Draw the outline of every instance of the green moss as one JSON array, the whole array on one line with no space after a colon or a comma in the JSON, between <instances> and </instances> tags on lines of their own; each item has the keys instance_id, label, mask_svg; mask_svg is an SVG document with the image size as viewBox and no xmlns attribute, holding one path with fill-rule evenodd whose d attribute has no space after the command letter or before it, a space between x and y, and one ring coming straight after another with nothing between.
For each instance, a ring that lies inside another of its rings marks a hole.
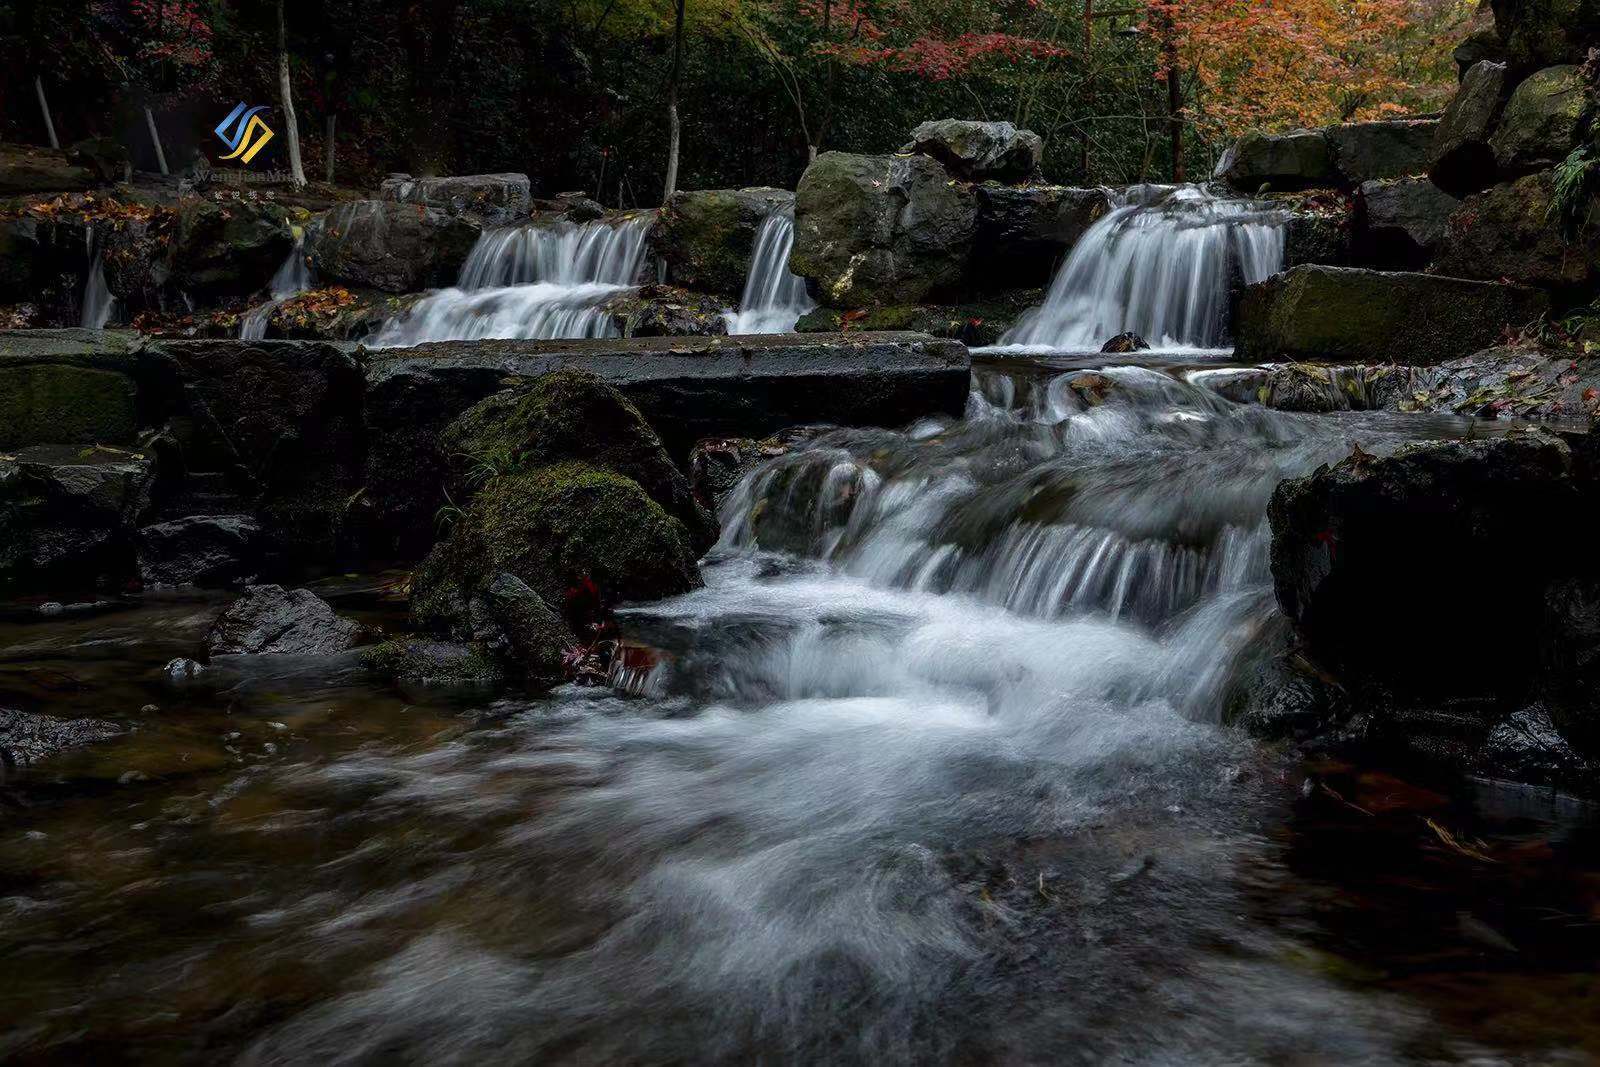
<instances>
[{"instance_id":1,"label":"green moss","mask_svg":"<svg viewBox=\"0 0 1600 1067\"><path fill-rule=\"evenodd\" d=\"M489 684L502 680L502 672L483 649L468 645L451 645L412 636L400 636L363 650L361 656L362 666L375 673L397 681L428 684L459 685Z\"/></svg>"},{"instance_id":2,"label":"green moss","mask_svg":"<svg viewBox=\"0 0 1600 1067\"><path fill-rule=\"evenodd\" d=\"M0 364L0 450L12 451L37 444L124 444L133 441L137 427L135 386L131 378L121 372L61 363Z\"/></svg>"}]
</instances>

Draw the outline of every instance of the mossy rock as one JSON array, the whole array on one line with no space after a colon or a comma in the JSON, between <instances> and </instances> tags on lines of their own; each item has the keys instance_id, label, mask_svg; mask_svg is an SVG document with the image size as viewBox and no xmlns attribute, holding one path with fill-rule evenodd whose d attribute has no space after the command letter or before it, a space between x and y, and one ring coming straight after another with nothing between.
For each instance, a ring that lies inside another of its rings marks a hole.
<instances>
[{"instance_id":1,"label":"mossy rock","mask_svg":"<svg viewBox=\"0 0 1600 1067\"><path fill-rule=\"evenodd\" d=\"M665 512L683 525L697 554L710 547L717 535L715 519L695 501L688 480L670 459L660 439L635 406L612 387L589 373L564 369L535 379L527 387L504 391L482 401L464 413L441 434L440 447L457 474L452 491L457 500L466 498L475 480L573 461L612 471L636 483Z\"/></svg>"},{"instance_id":2,"label":"mossy rock","mask_svg":"<svg viewBox=\"0 0 1600 1067\"><path fill-rule=\"evenodd\" d=\"M14 362L0 355L0 451L10 451L37 444L112 445L132 443L137 429L136 387L132 375L115 370L69 362Z\"/></svg>"},{"instance_id":3,"label":"mossy rock","mask_svg":"<svg viewBox=\"0 0 1600 1067\"><path fill-rule=\"evenodd\" d=\"M263 288L293 247L294 240L287 212L279 206L235 202L225 204L195 197L184 200L179 209L175 239L172 245L172 267L181 287L196 296L243 295Z\"/></svg>"},{"instance_id":4,"label":"mossy rock","mask_svg":"<svg viewBox=\"0 0 1600 1067\"><path fill-rule=\"evenodd\" d=\"M361 662L368 670L394 681L413 684L447 686L485 686L500 683L504 677L502 669L482 648L407 635L390 639L361 651Z\"/></svg>"},{"instance_id":5,"label":"mossy rock","mask_svg":"<svg viewBox=\"0 0 1600 1067\"><path fill-rule=\"evenodd\" d=\"M587 578L594 582L608 601L653 600L686 592L700 585L689 531L629 477L585 463L565 462L495 478L485 484L456 523L450 539L436 546L414 578L413 617L430 628L461 616L461 605L476 595L478 587L503 571L519 578L551 605L562 604L567 589Z\"/></svg>"},{"instance_id":6,"label":"mossy rock","mask_svg":"<svg viewBox=\"0 0 1600 1067\"><path fill-rule=\"evenodd\" d=\"M1506 105L1498 127L1488 141L1496 163L1503 175L1519 174L1549 166L1565 158L1574 145L1580 121L1588 100L1587 87L1579 66L1565 65L1539 70L1517 85Z\"/></svg>"},{"instance_id":7,"label":"mossy rock","mask_svg":"<svg viewBox=\"0 0 1600 1067\"><path fill-rule=\"evenodd\" d=\"M675 285L736 298L743 290L757 235L768 216L793 203L793 194L783 190L763 188L686 191L675 193L662 209L660 221L651 241L668 263L669 278Z\"/></svg>"}]
</instances>

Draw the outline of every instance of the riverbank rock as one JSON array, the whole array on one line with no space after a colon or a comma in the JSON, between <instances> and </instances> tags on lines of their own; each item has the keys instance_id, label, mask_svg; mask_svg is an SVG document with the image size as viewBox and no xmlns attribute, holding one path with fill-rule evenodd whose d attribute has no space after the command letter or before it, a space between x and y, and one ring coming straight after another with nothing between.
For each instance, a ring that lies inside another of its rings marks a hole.
<instances>
[{"instance_id":1,"label":"riverbank rock","mask_svg":"<svg viewBox=\"0 0 1600 1067\"><path fill-rule=\"evenodd\" d=\"M808 334L845 332L904 331L953 340L972 347L996 345L1027 311L1043 303L1046 291L1039 288L996 293L984 298L948 305L894 305L843 312L835 308L819 307L800 317L796 325L797 333Z\"/></svg>"},{"instance_id":2,"label":"riverbank rock","mask_svg":"<svg viewBox=\"0 0 1600 1067\"><path fill-rule=\"evenodd\" d=\"M474 216L487 222L507 223L527 217L531 203L531 185L528 175L517 173L490 174L414 178L407 174L393 174L380 183L379 198L385 201L421 205L453 214Z\"/></svg>"},{"instance_id":3,"label":"riverbank rock","mask_svg":"<svg viewBox=\"0 0 1600 1067\"><path fill-rule=\"evenodd\" d=\"M467 645L414 636L404 636L390 639L363 650L361 656L363 665L375 673L396 682L430 687L441 686L463 686L484 687L502 684L506 673L484 650Z\"/></svg>"},{"instance_id":4,"label":"riverbank rock","mask_svg":"<svg viewBox=\"0 0 1600 1067\"><path fill-rule=\"evenodd\" d=\"M90 168L70 163L61 151L22 145L0 144L0 198L35 193L75 192L92 190L101 184L99 177Z\"/></svg>"},{"instance_id":5,"label":"riverbank rock","mask_svg":"<svg viewBox=\"0 0 1600 1067\"><path fill-rule=\"evenodd\" d=\"M656 252L667 260L667 278L672 284L693 290L736 298L742 294L758 234L768 217L780 211L792 210L795 195L785 190L766 188L684 191L675 193L665 204L651 239Z\"/></svg>"},{"instance_id":6,"label":"riverbank rock","mask_svg":"<svg viewBox=\"0 0 1600 1067\"><path fill-rule=\"evenodd\" d=\"M1583 62L1589 48L1600 45L1600 6L1592 0L1505 0L1492 5L1495 34L1506 61L1515 72L1522 73L1557 64L1575 64Z\"/></svg>"},{"instance_id":7,"label":"riverbank rock","mask_svg":"<svg viewBox=\"0 0 1600 1067\"><path fill-rule=\"evenodd\" d=\"M612 318L622 337L706 337L727 335L727 323L723 314L727 307L720 298L694 291L665 285L647 285L632 289L625 289L605 302L604 309Z\"/></svg>"},{"instance_id":8,"label":"riverbank rock","mask_svg":"<svg viewBox=\"0 0 1600 1067\"><path fill-rule=\"evenodd\" d=\"M978 203L970 187L951 181L947 171L932 159L923 155L884 157L831 152L819 156L802 176L796 194L796 234L790 269L814 282L821 302L842 309L895 304L915 304L960 289L977 229Z\"/></svg>"},{"instance_id":9,"label":"riverbank rock","mask_svg":"<svg viewBox=\"0 0 1600 1067\"><path fill-rule=\"evenodd\" d=\"M1549 516L1583 513L1593 485L1580 490L1571 452L1561 440L1536 432L1522 432L1487 441L1422 443L1381 458L1356 451L1342 462L1277 486L1269 507L1276 597L1315 660L1352 686L1432 699L1475 697L1521 699L1537 680L1539 629L1528 622L1543 615L1546 590L1566 567L1580 567L1580 535L1552 539Z\"/></svg>"},{"instance_id":10,"label":"riverbank rock","mask_svg":"<svg viewBox=\"0 0 1600 1067\"><path fill-rule=\"evenodd\" d=\"M1357 192L1355 218L1355 245L1357 257L1362 264L1397 269L1418 269L1426 265L1444 238L1450 216L1460 205L1460 201L1444 192L1425 176L1362 183Z\"/></svg>"},{"instance_id":11,"label":"riverbank rock","mask_svg":"<svg viewBox=\"0 0 1600 1067\"><path fill-rule=\"evenodd\" d=\"M1393 397L1388 405L1404 411L1441 412L1484 418L1512 418L1534 420L1594 420L1600 413L1600 362L1580 352L1506 347L1496 347L1420 371L1409 388Z\"/></svg>"},{"instance_id":12,"label":"riverbank rock","mask_svg":"<svg viewBox=\"0 0 1600 1067\"><path fill-rule=\"evenodd\" d=\"M954 176L964 181L1014 183L1026 181L1036 176L1042 163L1043 141L1035 132L1018 129L1013 123L946 119L922 123L913 131L911 142L901 149L902 153L919 153L937 160Z\"/></svg>"},{"instance_id":13,"label":"riverbank rock","mask_svg":"<svg viewBox=\"0 0 1600 1067\"><path fill-rule=\"evenodd\" d=\"M1005 186L988 184L976 186L978 213L970 276L973 287L986 291L1043 287L1049 285L1061 263L1087 230L1113 208L1106 190L1043 185Z\"/></svg>"},{"instance_id":14,"label":"riverbank rock","mask_svg":"<svg viewBox=\"0 0 1600 1067\"><path fill-rule=\"evenodd\" d=\"M171 251L172 276L179 287L198 299L245 295L263 288L293 247L294 238L286 211L277 205L239 201L220 202L198 197L185 197L179 206Z\"/></svg>"},{"instance_id":15,"label":"riverbank rock","mask_svg":"<svg viewBox=\"0 0 1600 1067\"><path fill-rule=\"evenodd\" d=\"M306 249L311 267L323 281L399 294L454 284L481 230L478 223L429 207L385 201L360 201L339 206L322 217L307 233Z\"/></svg>"},{"instance_id":16,"label":"riverbank rock","mask_svg":"<svg viewBox=\"0 0 1600 1067\"><path fill-rule=\"evenodd\" d=\"M125 446L134 442L138 425L137 353L142 344L135 335L76 329L0 331L0 453L40 444Z\"/></svg>"},{"instance_id":17,"label":"riverbank rock","mask_svg":"<svg viewBox=\"0 0 1600 1067\"><path fill-rule=\"evenodd\" d=\"M134 577L133 533L149 513L158 465L146 455L117 449L44 445L24 449L13 455L0 456L0 583L21 590L49 587L84 589L103 582L120 583Z\"/></svg>"},{"instance_id":18,"label":"riverbank rock","mask_svg":"<svg viewBox=\"0 0 1600 1067\"><path fill-rule=\"evenodd\" d=\"M1214 175L1240 192L1253 193L1263 190L1292 191L1335 185L1341 180L1331 144L1322 130L1295 130L1280 134L1250 133L1228 148L1219 161Z\"/></svg>"},{"instance_id":19,"label":"riverbank rock","mask_svg":"<svg viewBox=\"0 0 1600 1067\"><path fill-rule=\"evenodd\" d=\"M330 605L306 589L287 590L277 585L251 586L220 615L206 636L205 647L208 655L332 655L358 646L367 635L366 628L351 620L338 616Z\"/></svg>"},{"instance_id":20,"label":"riverbank rock","mask_svg":"<svg viewBox=\"0 0 1600 1067\"><path fill-rule=\"evenodd\" d=\"M1588 89L1580 68L1574 64L1546 68L1535 72L1517 85L1489 142L1499 173L1509 177L1552 166L1566 157L1574 145L1579 122L1589 102Z\"/></svg>"},{"instance_id":21,"label":"riverbank rock","mask_svg":"<svg viewBox=\"0 0 1600 1067\"><path fill-rule=\"evenodd\" d=\"M1499 121L1508 89L1508 74L1504 63L1478 62L1465 73L1457 92L1445 109L1435 130L1429 156L1428 174L1437 186L1459 198L1486 187L1495 181L1495 159L1489 141Z\"/></svg>"},{"instance_id":22,"label":"riverbank rock","mask_svg":"<svg viewBox=\"0 0 1600 1067\"><path fill-rule=\"evenodd\" d=\"M241 585L258 580L263 562L264 538L261 526L248 514L189 516L144 527L138 534L139 577L146 586L224 586Z\"/></svg>"},{"instance_id":23,"label":"riverbank rock","mask_svg":"<svg viewBox=\"0 0 1600 1067\"><path fill-rule=\"evenodd\" d=\"M1568 230L1555 207L1556 189L1554 173L1543 171L1469 195L1450 217L1434 260L1434 270L1462 277L1507 280L1586 296L1600 278L1600 248L1584 234L1600 223L1600 198L1593 198L1580 207L1577 225Z\"/></svg>"},{"instance_id":24,"label":"riverbank rock","mask_svg":"<svg viewBox=\"0 0 1600 1067\"><path fill-rule=\"evenodd\" d=\"M1366 365L1337 365L1296 363L1270 366L1262 369L1260 379L1253 382L1251 400L1277 410L1311 413L1374 410L1395 406L1413 393L1420 371L1416 368L1392 364Z\"/></svg>"},{"instance_id":25,"label":"riverbank rock","mask_svg":"<svg viewBox=\"0 0 1600 1067\"><path fill-rule=\"evenodd\" d=\"M1538 318L1549 306L1545 294L1526 287L1412 273L1302 265L1245 288L1235 325L1239 357L1259 361L1399 362L1414 365L1435 364L1497 344L1507 327L1518 328Z\"/></svg>"},{"instance_id":26,"label":"riverbank rock","mask_svg":"<svg viewBox=\"0 0 1600 1067\"><path fill-rule=\"evenodd\" d=\"M37 764L57 752L106 741L125 732L117 724L97 719L67 719L8 708L0 708L0 783L4 782L8 771Z\"/></svg>"},{"instance_id":27,"label":"riverbank rock","mask_svg":"<svg viewBox=\"0 0 1600 1067\"><path fill-rule=\"evenodd\" d=\"M1327 127L1326 133L1336 168L1345 186L1357 186L1365 182L1393 179L1426 173L1431 149L1438 125L1435 119L1397 119L1340 124Z\"/></svg>"}]
</instances>

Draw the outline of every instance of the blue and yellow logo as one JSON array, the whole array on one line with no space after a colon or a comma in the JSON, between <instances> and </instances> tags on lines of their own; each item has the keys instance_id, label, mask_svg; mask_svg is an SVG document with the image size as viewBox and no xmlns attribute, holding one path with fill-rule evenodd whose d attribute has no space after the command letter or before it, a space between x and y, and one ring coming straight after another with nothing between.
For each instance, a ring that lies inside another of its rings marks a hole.
<instances>
[{"instance_id":1,"label":"blue and yellow logo","mask_svg":"<svg viewBox=\"0 0 1600 1067\"><path fill-rule=\"evenodd\" d=\"M238 159L247 165L273 137L274 133L259 116L259 112L270 110L265 106L250 108L242 102L213 130L227 147L234 151L221 158L225 160Z\"/></svg>"}]
</instances>

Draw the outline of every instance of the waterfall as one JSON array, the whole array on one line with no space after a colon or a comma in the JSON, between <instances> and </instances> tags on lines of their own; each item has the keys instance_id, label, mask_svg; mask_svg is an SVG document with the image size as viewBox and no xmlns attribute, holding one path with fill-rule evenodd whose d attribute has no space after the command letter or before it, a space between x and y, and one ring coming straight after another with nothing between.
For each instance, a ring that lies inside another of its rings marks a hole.
<instances>
[{"instance_id":1,"label":"waterfall","mask_svg":"<svg viewBox=\"0 0 1600 1067\"><path fill-rule=\"evenodd\" d=\"M432 341L489 338L573 338L615 336L617 326L601 305L637 284L646 257L648 233L655 219L652 213L637 213L618 220L603 219L587 223L535 223L487 231L481 235L463 266L457 286L426 296L406 314L386 322L372 341L372 347L404 347Z\"/></svg>"},{"instance_id":2,"label":"waterfall","mask_svg":"<svg viewBox=\"0 0 1600 1067\"><path fill-rule=\"evenodd\" d=\"M292 250L274 274L269 284L270 301L252 309L242 316L240 322L240 338L246 340L260 340L264 338L267 325L273 311L286 300L310 289L313 283L312 275L304 254L304 233L297 230Z\"/></svg>"},{"instance_id":3,"label":"waterfall","mask_svg":"<svg viewBox=\"0 0 1600 1067\"><path fill-rule=\"evenodd\" d=\"M738 312L727 312L725 316L729 334L779 334L792 332L800 317L815 307L806 290L805 281L791 272L788 265L794 239L794 218L792 204L769 215L759 230Z\"/></svg>"},{"instance_id":4,"label":"waterfall","mask_svg":"<svg viewBox=\"0 0 1600 1067\"><path fill-rule=\"evenodd\" d=\"M104 329L115 316L118 309L117 300L111 292L104 271L103 248L96 239L95 229L92 224L86 230L86 248L90 266L83 296L80 325L92 329Z\"/></svg>"},{"instance_id":5,"label":"waterfall","mask_svg":"<svg viewBox=\"0 0 1600 1067\"><path fill-rule=\"evenodd\" d=\"M1281 269L1285 215L1255 202L1218 198L1197 187L1136 186L1123 195L1122 202L1084 234L1060 269L1042 306L1029 312L1001 340L1002 345L1096 352L1108 339L1131 330L1161 348L1223 348L1229 344L1228 314L1229 292L1236 284L1257 282Z\"/></svg>"}]
</instances>

